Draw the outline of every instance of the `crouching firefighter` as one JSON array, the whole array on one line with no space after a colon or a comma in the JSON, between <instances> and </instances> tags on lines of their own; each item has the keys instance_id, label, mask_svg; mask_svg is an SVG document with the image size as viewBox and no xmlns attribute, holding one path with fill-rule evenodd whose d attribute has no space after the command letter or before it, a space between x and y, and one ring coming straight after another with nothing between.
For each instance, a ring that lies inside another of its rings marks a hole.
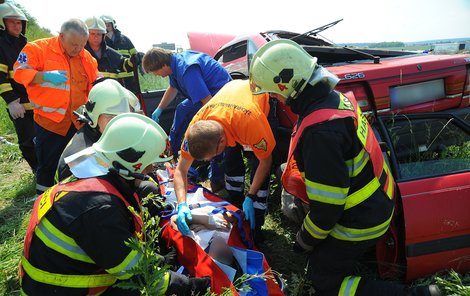
<instances>
[{"instance_id":1,"label":"crouching firefighter","mask_svg":"<svg viewBox=\"0 0 470 296\"><path fill-rule=\"evenodd\" d=\"M308 254L307 276L318 295L440 295L436 286L416 287L410 290L404 285L383 281L367 279L354 274L354 266L366 251L373 248L380 237L387 231L393 215L395 182L372 130L353 97L348 97L334 90L339 80L336 76L317 64L317 58L311 56L295 42L283 39L269 42L257 51L253 58L250 70L250 86L254 94L269 92L271 96L288 105L300 117L291 138L287 165L282 177L284 189L309 205L309 210L296 237L293 251Z\"/></svg>"},{"instance_id":2,"label":"crouching firefighter","mask_svg":"<svg viewBox=\"0 0 470 296\"><path fill-rule=\"evenodd\" d=\"M153 168L153 163L166 161L172 158L167 155L167 136L161 127L149 118L139 114L128 113L117 116L110 121L99 140L90 147L65 159L74 175L49 189L36 200L25 238L24 249L19 271L22 295L140 295L139 291L123 290L113 286L116 282L127 280L134 276L130 270L141 261L141 254L127 246L125 242L130 238L140 234L142 223L139 213L140 201L135 192L140 182ZM161 289L159 295L189 295L206 290L210 280L206 278L191 278L169 271L164 276L158 284ZM129 207L133 208L138 212L130 212Z\"/></svg>"}]
</instances>

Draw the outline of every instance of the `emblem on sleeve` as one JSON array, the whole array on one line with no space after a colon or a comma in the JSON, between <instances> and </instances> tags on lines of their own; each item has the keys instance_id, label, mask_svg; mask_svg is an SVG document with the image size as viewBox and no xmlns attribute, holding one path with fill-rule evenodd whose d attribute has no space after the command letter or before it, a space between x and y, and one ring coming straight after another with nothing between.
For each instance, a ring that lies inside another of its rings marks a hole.
<instances>
[{"instance_id":1,"label":"emblem on sleeve","mask_svg":"<svg viewBox=\"0 0 470 296\"><path fill-rule=\"evenodd\" d=\"M28 59L27 55L25 54L27 53L21 52L18 57L17 60L19 63L23 64L27 63Z\"/></svg>"},{"instance_id":2,"label":"emblem on sleeve","mask_svg":"<svg viewBox=\"0 0 470 296\"><path fill-rule=\"evenodd\" d=\"M258 143L254 145L254 147L260 150L267 151L267 143L265 139L263 137Z\"/></svg>"}]
</instances>

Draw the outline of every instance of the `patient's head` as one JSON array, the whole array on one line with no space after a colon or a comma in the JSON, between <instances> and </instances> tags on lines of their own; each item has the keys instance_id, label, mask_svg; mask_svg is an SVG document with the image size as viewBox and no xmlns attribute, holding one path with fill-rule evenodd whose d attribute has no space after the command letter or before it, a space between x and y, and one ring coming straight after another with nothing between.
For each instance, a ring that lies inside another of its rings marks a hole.
<instances>
[{"instance_id":1,"label":"patient's head","mask_svg":"<svg viewBox=\"0 0 470 296\"><path fill-rule=\"evenodd\" d=\"M225 241L225 239L219 236L214 236L210 241L208 254L213 258L217 260L222 263L229 265L233 263L234 258L232 252L230 248Z\"/></svg>"}]
</instances>

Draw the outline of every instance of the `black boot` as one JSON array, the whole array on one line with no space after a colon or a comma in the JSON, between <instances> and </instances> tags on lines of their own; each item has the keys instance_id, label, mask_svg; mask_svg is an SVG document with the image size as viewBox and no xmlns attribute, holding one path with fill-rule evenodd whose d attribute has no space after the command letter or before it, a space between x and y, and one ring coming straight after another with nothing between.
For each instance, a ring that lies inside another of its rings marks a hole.
<instances>
[{"instance_id":1,"label":"black boot","mask_svg":"<svg viewBox=\"0 0 470 296\"><path fill-rule=\"evenodd\" d=\"M406 296L438 296L442 295L441 291L437 285L429 285L427 286L422 286L410 287L407 292Z\"/></svg>"}]
</instances>

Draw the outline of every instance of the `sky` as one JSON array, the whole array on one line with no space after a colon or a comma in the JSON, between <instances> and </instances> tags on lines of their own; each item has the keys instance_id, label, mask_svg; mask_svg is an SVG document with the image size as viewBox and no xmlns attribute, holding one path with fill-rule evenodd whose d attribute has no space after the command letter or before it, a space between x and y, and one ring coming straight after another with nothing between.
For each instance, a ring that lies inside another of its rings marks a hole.
<instances>
[{"instance_id":1,"label":"sky","mask_svg":"<svg viewBox=\"0 0 470 296\"><path fill-rule=\"evenodd\" d=\"M20 4L37 20L39 25L49 29L56 35L62 23L71 18L79 18L83 20L91 16L110 15L116 20L116 24L123 34L129 37L139 51L147 51L153 44L165 42L177 44L184 48L190 48L186 32L206 32L236 35L257 33L269 30L284 30L303 33L339 19L344 20L320 34L335 43L398 41L406 42L453 38L470 38L470 0L357 0L353 1L339 0L294 0L288 1L270 0L199 0L195 1L183 0L163 1L135 0L131 1L115 0L80 0L76 1L52 0L7 0Z\"/></svg>"}]
</instances>

